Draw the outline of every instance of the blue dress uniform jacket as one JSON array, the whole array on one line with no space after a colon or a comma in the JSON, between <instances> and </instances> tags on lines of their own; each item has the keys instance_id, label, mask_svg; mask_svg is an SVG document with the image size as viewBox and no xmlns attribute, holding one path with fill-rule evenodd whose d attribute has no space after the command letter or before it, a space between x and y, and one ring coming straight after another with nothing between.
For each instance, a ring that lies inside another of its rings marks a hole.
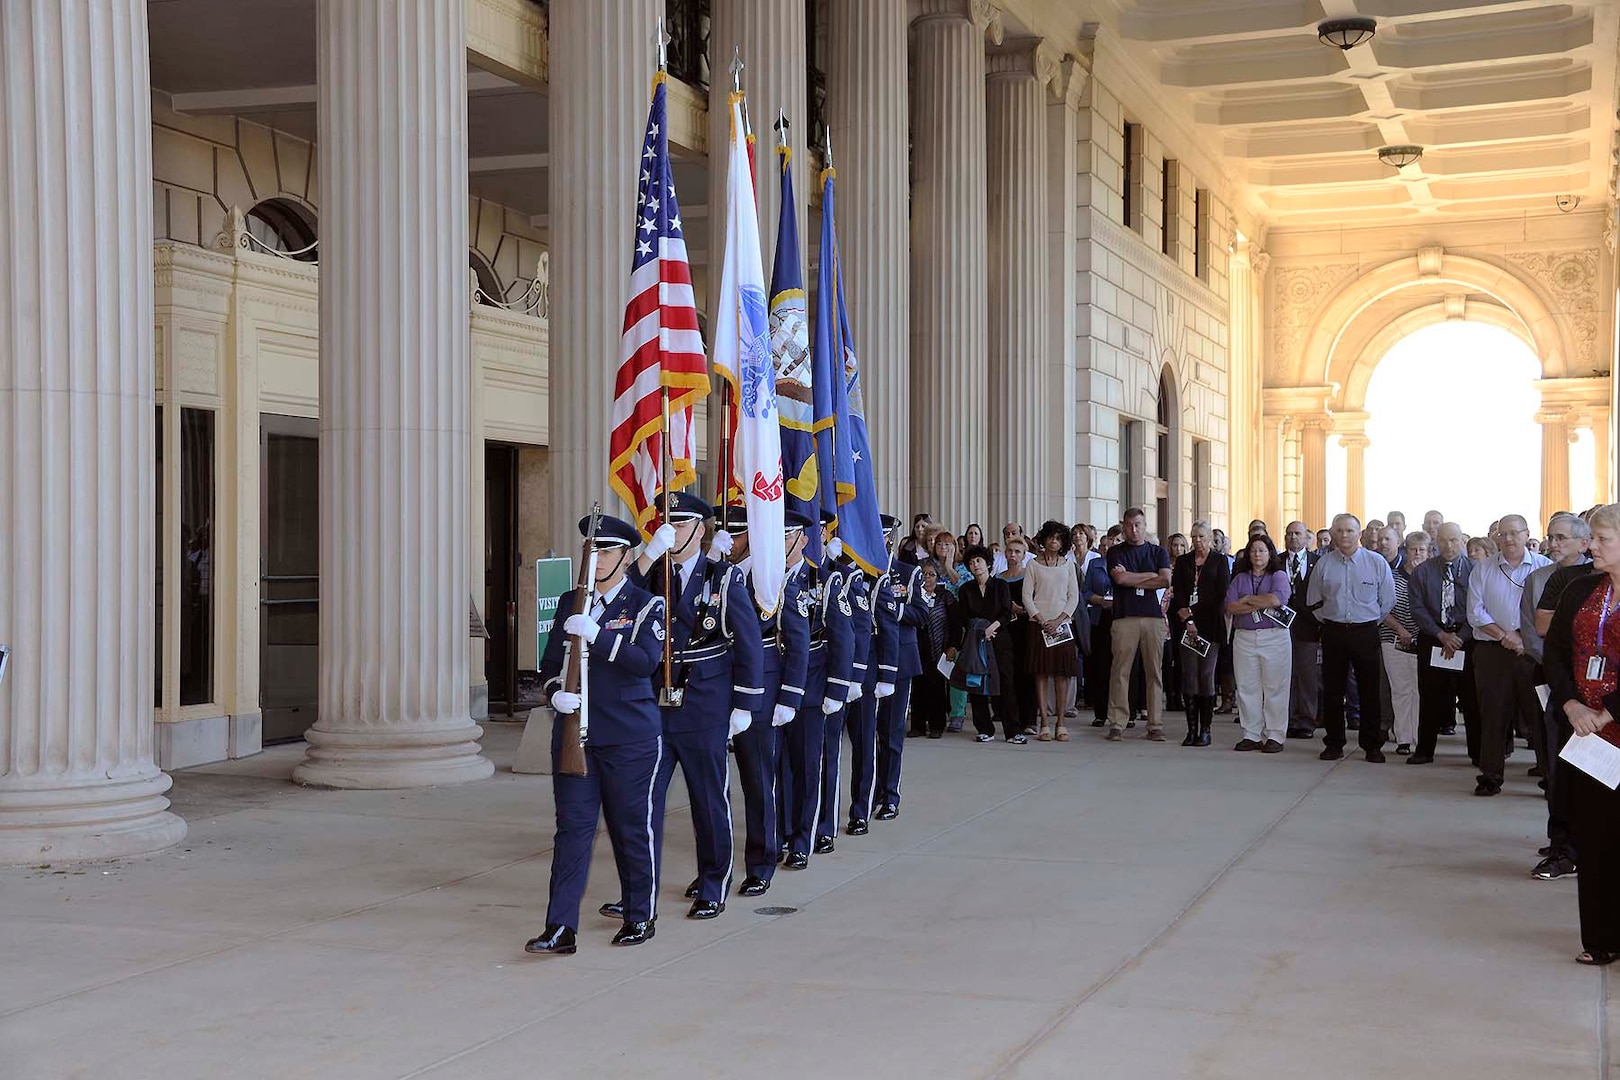
<instances>
[{"instance_id":1,"label":"blue dress uniform jacket","mask_svg":"<svg viewBox=\"0 0 1620 1080\"><path fill-rule=\"evenodd\" d=\"M849 818L851 822L869 820L876 802L879 703L874 690L879 683L896 683L901 639L897 626L901 605L896 594L885 585L886 573L868 582L871 621L867 636L870 642L868 661L863 680L863 695L849 711L845 722L851 749L851 795Z\"/></svg>"},{"instance_id":2,"label":"blue dress uniform jacket","mask_svg":"<svg viewBox=\"0 0 1620 1080\"><path fill-rule=\"evenodd\" d=\"M760 620L761 633L765 642L764 697L750 728L733 740L744 799L745 819L744 865L750 877L769 882L774 875L782 843L781 799L779 789L783 738L787 729L774 727L772 721L777 704L799 711L804 707L810 650L810 613L815 601L814 581L808 561L787 569L782 598L773 614Z\"/></svg>"},{"instance_id":3,"label":"blue dress uniform jacket","mask_svg":"<svg viewBox=\"0 0 1620 1080\"><path fill-rule=\"evenodd\" d=\"M811 615L811 669L805 704L797 719L787 727L782 787L783 846L792 854L810 856L825 789L824 764L827 726L835 719L828 716L823 703L830 701L838 706L834 713L840 713L850 691L854 645L849 578L833 563L824 568L812 568L819 578L817 601Z\"/></svg>"},{"instance_id":4,"label":"blue dress uniform jacket","mask_svg":"<svg viewBox=\"0 0 1620 1080\"><path fill-rule=\"evenodd\" d=\"M883 580L885 627L895 638L895 669L892 673L880 672L880 680L894 683L894 693L876 703L878 740L876 804L897 807L900 803L902 762L912 681L922 670L917 633L926 623L931 599L924 595L919 566L891 558L889 569Z\"/></svg>"},{"instance_id":5,"label":"blue dress uniform jacket","mask_svg":"<svg viewBox=\"0 0 1620 1080\"><path fill-rule=\"evenodd\" d=\"M674 675L685 691L682 706L662 709L666 750L657 779L658 860L662 866L662 826L666 795L676 764L680 765L688 789L697 860L698 900L723 902L731 882L733 835L730 807L727 747L729 714L735 707L754 711L765 696L762 668L764 660L759 626L746 580L737 567L699 557L674 608L672 640L675 651ZM648 588L661 594L666 563L655 562L647 576ZM655 696L662 683L662 669L655 669L648 684Z\"/></svg>"},{"instance_id":6,"label":"blue dress uniform jacket","mask_svg":"<svg viewBox=\"0 0 1620 1080\"><path fill-rule=\"evenodd\" d=\"M665 629L663 601L626 581L596 618L601 629L588 657L587 777L570 777L554 772L565 725L554 721L552 737L554 802L557 820L546 922L577 929L598 820L605 817L619 875L626 921L645 921L656 916L657 850L654 834L656 808L661 812L662 800L656 797L655 780L663 755L660 716L650 678L661 659ZM566 637L559 629L550 636L539 670L546 701L561 687ZM559 612L574 613L579 609L577 589L561 598Z\"/></svg>"},{"instance_id":7,"label":"blue dress uniform jacket","mask_svg":"<svg viewBox=\"0 0 1620 1080\"><path fill-rule=\"evenodd\" d=\"M871 658L873 640L871 603L866 576L857 568L847 563L839 565L844 577L844 589L837 613L849 638L850 676L845 698L846 707L827 717L824 740L822 798L815 832L817 837L831 837L837 834L842 792L840 761L843 737L846 729L855 725L860 711L861 700L848 704L858 688L864 688ZM828 677L829 690L836 685L837 675L830 670Z\"/></svg>"}]
</instances>

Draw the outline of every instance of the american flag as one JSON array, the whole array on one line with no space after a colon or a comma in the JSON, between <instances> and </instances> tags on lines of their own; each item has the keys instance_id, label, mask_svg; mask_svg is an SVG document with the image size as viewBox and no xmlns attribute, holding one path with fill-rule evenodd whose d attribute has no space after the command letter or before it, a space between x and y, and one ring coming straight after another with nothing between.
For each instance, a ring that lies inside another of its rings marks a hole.
<instances>
[{"instance_id":1,"label":"american flag","mask_svg":"<svg viewBox=\"0 0 1620 1080\"><path fill-rule=\"evenodd\" d=\"M629 296L623 322L620 366L617 374L610 440L610 484L630 508L643 535L650 535L655 501L661 486L660 464L664 438L661 390L667 386L670 400L669 449L672 461L672 490L680 490L696 479L693 404L708 393L710 384L668 150L666 76L660 71L655 80L641 159Z\"/></svg>"}]
</instances>

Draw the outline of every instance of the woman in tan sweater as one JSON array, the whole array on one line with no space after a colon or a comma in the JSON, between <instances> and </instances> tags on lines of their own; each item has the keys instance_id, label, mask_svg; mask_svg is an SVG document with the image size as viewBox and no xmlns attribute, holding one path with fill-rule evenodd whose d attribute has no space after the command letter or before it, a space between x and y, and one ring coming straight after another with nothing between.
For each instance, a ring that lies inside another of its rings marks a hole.
<instances>
[{"instance_id":1,"label":"woman in tan sweater","mask_svg":"<svg viewBox=\"0 0 1620 1080\"><path fill-rule=\"evenodd\" d=\"M1050 741L1055 733L1057 741L1068 741L1069 735L1063 722L1064 703L1072 699L1073 687L1071 680L1077 675L1078 663L1073 618L1081 598L1076 568L1065 559L1071 544L1070 530L1060 522L1047 520L1035 537L1036 558L1024 568L1023 604L1029 620L1025 660L1026 670L1036 678L1038 741Z\"/></svg>"}]
</instances>

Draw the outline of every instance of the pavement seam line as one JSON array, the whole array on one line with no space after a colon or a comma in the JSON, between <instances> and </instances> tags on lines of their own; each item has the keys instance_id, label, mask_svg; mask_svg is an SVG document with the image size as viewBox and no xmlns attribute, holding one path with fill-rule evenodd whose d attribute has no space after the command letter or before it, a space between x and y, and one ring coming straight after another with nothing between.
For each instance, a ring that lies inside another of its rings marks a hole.
<instances>
[{"instance_id":1,"label":"pavement seam line","mask_svg":"<svg viewBox=\"0 0 1620 1080\"><path fill-rule=\"evenodd\" d=\"M1003 1063L990 1074L990 1080L994 1080L1011 1075L1013 1069L1089 1001L1118 977L1136 966L1151 952L1160 946L1232 871L1269 837L1280 824L1322 786L1348 759L1341 758L1295 799L1252 840L1219 870L1211 878L1164 926L1126 959L1088 987L1075 999L1065 1006L1044 1025L1010 1053Z\"/></svg>"},{"instance_id":2,"label":"pavement seam line","mask_svg":"<svg viewBox=\"0 0 1620 1080\"><path fill-rule=\"evenodd\" d=\"M632 973L581 999L558 1007L502 1033L488 1037L447 1056L400 1076L398 1080L413 1080L590 1003L643 977L654 976L665 969L742 935L775 923L781 915L738 926L714 939L646 969ZM828 889L806 902L806 906L845 887L920 847L933 842L1052 783L1070 778L1102 758L1095 753L1074 766L1022 789L958 822L919 840L906 848L896 851L838 885Z\"/></svg>"},{"instance_id":3,"label":"pavement seam line","mask_svg":"<svg viewBox=\"0 0 1620 1080\"><path fill-rule=\"evenodd\" d=\"M1605 1080L1610 1076L1607 1019L1607 1013L1609 990L1608 967L1598 968L1597 1023L1598 1044L1597 1048L1598 1080Z\"/></svg>"}]
</instances>

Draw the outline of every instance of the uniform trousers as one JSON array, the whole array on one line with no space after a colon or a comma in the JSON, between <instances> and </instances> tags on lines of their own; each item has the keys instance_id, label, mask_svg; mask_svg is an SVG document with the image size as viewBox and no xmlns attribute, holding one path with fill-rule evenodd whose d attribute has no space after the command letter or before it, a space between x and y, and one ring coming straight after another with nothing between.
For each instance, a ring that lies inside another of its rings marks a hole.
<instances>
[{"instance_id":1,"label":"uniform trousers","mask_svg":"<svg viewBox=\"0 0 1620 1080\"><path fill-rule=\"evenodd\" d=\"M553 786L556 821L546 923L577 929L599 816L605 820L615 860L626 922L646 921L656 916L657 860L661 842L663 799L656 779L665 754L661 737L610 746L586 745L587 776L566 776L556 771L562 724L556 723L553 732Z\"/></svg>"},{"instance_id":2,"label":"uniform trousers","mask_svg":"<svg viewBox=\"0 0 1620 1080\"><path fill-rule=\"evenodd\" d=\"M1480 781L1497 788L1502 785L1506 758L1510 752L1508 746L1514 732L1520 725L1540 727L1542 708L1534 687L1535 662L1529 658L1514 653L1496 641L1477 641L1474 647L1474 679L1480 717L1479 758Z\"/></svg>"},{"instance_id":3,"label":"uniform trousers","mask_svg":"<svg viewBox=\"0 0 1620 1080\"><path fill-rule=\"evenodd\" d=\"M1342 750L1346 742L1345 713L1346 686L1352 668L1361 687L1375 688L1379 685L1381 661L1377 624L1373 622L1354 624L1323 620L1322 625L1323 684L1322 689L1326 748ZM1358 741L1364 751L1380 750L1384 742L1380 696L1376 691L1362 695Z\"/></svg>"},{"instance_id":4,"label":"uniform trousers","mask_svg":"<svg viewBox=\"0 0 1620 1080\"><path fill-rule=\"evenodd\" d=\"M1473 644L1468 646L1465 653L1465 669L1460 672L1432 665L1433 650L1440 647L1438 639L1421 633L1417 639L1419 707L1419 731L1416 754L1433 755L1441 729L1455 725L1459 707L1464 721L1468 755L1471 761L1479 762L1480 727L1474 676Z\"/></svg>"},{"instance_id":5,"label":"uniform trousers","mask_svg":"<svg viewBox=\"0 0 1620 1080\"><path fill-rule=\"evenodd\" d=\"M1548 813L1547 836L1554 855L1578 859L1578 853L1573 841L1571 828L1573 775L1579 771L1559 759L1558 755L1573 734L1573 730L1559 700L1551 697L1544 716L1545 742L1548 749L1548 760L1546 769Z\"/></svg>"},{"instance_id":6,"label":"uniform trousers","mask_svg":"<svg viewBox=\"0 0 1620 1080\"><path fill-rule=\"evenodd\" d=\"M906 739L907 713L911 698L912 678L898 678L894 684L894 693L878 702L877 712L878 736L876 805L899 806L901 795L902 758Z\"/></svg>"},{"instance_id":7,"label":"uniform trousers","mask_svg":"<svg viewBox=\"0 0 1620 1080\"><path fill-rule=\"evenodd\" d=\"M870 682L853 708L847 710L845 725L850 745L850 791L849 821L867 821L871 816L875 803L876 792L878 727L878 702L873 691L876 682Z\"/></svg>"},{"instance_id":8,"label":"uniform trousers","mask_svg":"<svg viewBox=\"0 0 1620 1080\"><path fill-rule=\"evenodd\" d=\"M1593 952L1620 953L1620 830L1614 826L1620 819L1620 791L1613 791L1578 769L1568 768L1564 771L1571 777L1571 804L1574 838L1579 854L1578 901L1582 947Z\"/></svg>"},{"instance_id":9,"label":"uniform trousers","mask_svg":"<svg viewBox=\"0 0 1620 1080\"><path fill-rule=\"evenodd\" d=\"M778 816L778 776L782 729L771 726L771 710L757 712L749 728L732 739L743 796L745 815L744 865L748 875L767 881L773 877L781 845L780 824Z\"/></svg>"},{"instance_id":10,"label":"uniform trousers","mask_svg":"<svg viewBox=\"0 0 1620 1080\"><path fill-rule=\"evenodd\" d=\"M1397 744L1411 746L1416 743L1418 734L1420 702L1418 686L1418 659L1415 653L1401 650L1395 642L1382 642L1381 648L1393 711L1391 720L1394 740Z\"/></svg>"},{"instance_id":11,"label":"uniform trousers","mask_svg":"<svg viewBox=\"0 0 1620 1080\"><path fill-rule=\"evenodd\" d=\"M1292 643L1288 631L1277 629L1234 629L1231 647L1239 718L1245 737L1256 742L1270 740L1282 743L1286 740L1289 708L1289 687L1292 671Z\"/></svg>"},{"instance_id":12,"label":"uniform trousers","mask_svg":"<svg viewBox=\"0 0 1620 1080\"><path fill-rule=\"evenodd\" d=\"M1110 677L1108 717L1113 728L1120 731L1125 729L1130 713L1130 684L1134 661L1139 658L1146 678L1147 727L1150 732L1162 729L1161 711L1163 703L1160 660L1167 633L1166 621L1162 616L1140 617L1115 617L1111 628L1113 656Z\"/></svg>"},{"instance_id":13,"label":"uniform trousers","mask_svg":"<svg viewBox=\"0 0 1620 1080\"><path fill-rule=\"evenodd\" d=\"M661 868L664 864L662 853L665 800L675 767L679 763L688 792L697 858L698 899L717 902L725 900L731 880L733 835L729 789L729 774L726 748L727 726L723 723L709 723L696 730L670 731L666 728L655 788L655 829L656 861Z\"/></svg>"},{"instance_id":14,"label":"uniform trousers","mask_svg":"<svg viewBox=\"0 0 1620 1080\"><path fill-rule=\"evenodd\" d=\"M820 806L815 825L815 837L833 837L839 832L838 818L841 800L841 750L847 716L856 710L847 704L836 712L825 717L821 762Z\"/></svg>"},{"instance_id":15,"label":"uniform trousers","mask_svg":"<svg viewBox=\"0 0 1620 1080\"><path fill-rule=\"evenodd\" d=\"M803 707L796 718L782 729L786 803L781 821L782 847L790 852L808 855L811 851L824 789L824 750L826 738L827 719L821 705Z\"/></svg>"},{"instance_id":16,"label":"uniform trousers","mask_svg":"<svg viewBox=\"0 0 1620 1080\"><path fill-rule=\"evenodd\" d=\"M921 728L932 734L944 733L947 724L950 688L946 677L934 667L929 667L912 681L915 689L912 709L917 719L913 723L914 728Z\"/></svg>"},{"instance_id":17,"label":"uniform trousers","mask_svg":"<svg viewBox=\"0 0 1620 1080\"><path fill-rule=\"evenodd\" d=\"M1318 723L1321 711L1321 693L1320 642L1295 638L1292 644L1290 703L1289 707L1290 725L1301 730L1308 729L1314 730Z\"/></svg>"}]
</instances>

